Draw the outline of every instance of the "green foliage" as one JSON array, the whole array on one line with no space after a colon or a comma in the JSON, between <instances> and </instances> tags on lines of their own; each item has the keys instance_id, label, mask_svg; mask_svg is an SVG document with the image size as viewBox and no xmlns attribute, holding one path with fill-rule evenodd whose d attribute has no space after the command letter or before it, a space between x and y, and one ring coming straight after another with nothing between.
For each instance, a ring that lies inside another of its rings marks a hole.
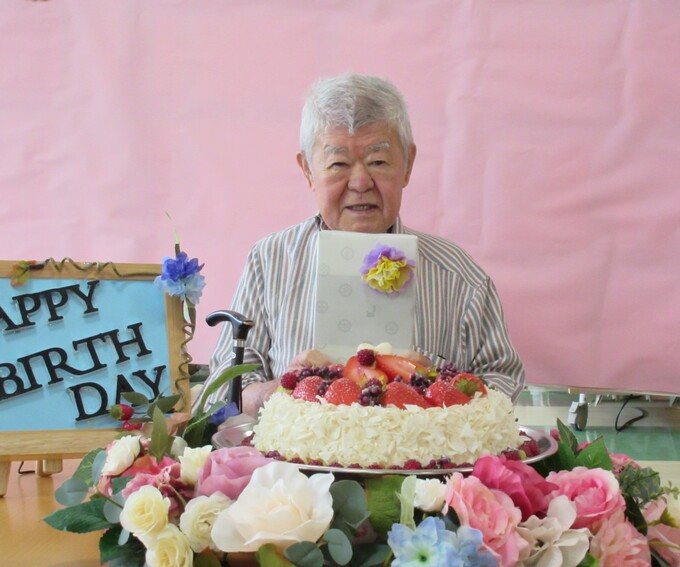
<instances>
[{"instance_id":1,"label":"green foliage","mask_svg":"<svg viewBox=\"0 0 680 567\"><path fill-rule=\"evenodd\" d=\"M392 552L387 543L363 543L353 545L353 556L350 563L351 567L373 567L383 565Z\"/></svg>"},{"instance_id":2,"label":"green foliage","mask_svg":"<svg viewBox=\"0 0 680 567\"><path fill-rule=\"evenodd\" d=\"M77 533L86 533L110 528L112 525L106 518L103 512L104 505L107 500L99 498L58 510L44 518L45 523L58 530L67 531Z\"/></svg>"},{"instance_id":3,"label":"green foliage","mask_svg":"<svg viewBox=\"0 0 680 567\"><path fill-rule=\"evenodd\" d=\"M144 564L145 548L141 542L135 538L129 538L121 545L122 526L117 525L106 531L102 536L99 541L100 560L102 563L109 562L109 566L116 565L131 567L142 567Z\"/></svg>"},{"instance_id":4,"label":"green foliage","mask_svg":"<svg viewBox=\"0 0 680 567\"><path fill-rule=\"evenodd\" d=\"M104 448L98 448L91 451L84 456L73 475L73 478L78 478L85 482L90 487L94 486L97 483L93 477L93 465L97 459L102 460L102 464L106 457Z\"/></svg>"},{"instance_id":5,"label":"green foliage","mask_svg":"<svg viewBox=\"0 0 680 567\"><path fill-rule=\"evenodd\" d=\"M64 482L54 493L56 501L64 506L71 506L83 502L88 494L89 488L88 484L80 478L72 477Z\"/></svg>"},{"instance_id":6,"label":"green foliage","mask_svg":"<svg viewBox=\"0 0 680 567\"><path fill-rule=\"evenodd\" d=\"M294 564L287 559L283 557L278 553L275 544L267 544L260 547L256 553L256 558L261 566L274 567L294 567Z\"/></svg>"},{"instance_id":7,"label":"green foliage","mask_svg":"<svg viewBox=\"0 0 680 567\"><path fill-rule=\"evenodd\" d=\"M247 373L256 370L260 366L255 364L243 364L230 367L226 370L206 388L204 390L198 406L198 413L197 417L201 417L203 414L203 408L210 395L219 389L224 384L230 380Z\"/></svg>"},{"instance_id":8,"label":"green foliage","mask_svg":"<svg viewBox=\"0 0 680 567\"><path fill-rule=\"evenodd\" d=\"M333 527L342 531L348 536L352 530L356 530L369 516L365 492L358 482L350 480L341 480L333 483L330 488L330 492L332 497L334 514Z\"/></svg>"},{"instance_id":9,"label":"green foliage","mask_svg":"<svg viewBox=\"0 0 680 567\"><path fill-rule=\"evenodd\" d=\"M595 567L599 564L599 560L593 556L589 553L586 554L586 555L581 561L578 565L578 567Z\"/></svg>"},{"instance_id":10,"label":"green foliage","mask_svg":"<svg viewBox=\"0 0 680 567\"><path fill-rule=\"evenodd\" d=\"M400 504L398 496L401 490L401 485L405 478L403 475L389 475L366 479L365 484L368 510L370 514L369 520L377 533L384 537L390 529L393 523L399 522L400 518Z\"/></svg>"},{"instance_id":11,"label":"green foliage","mask_svg":"<svg viewBox=\"0 0 680 567\"><path fill-rule=\"evenodd\" d=\"M352 545L348 537L342 530L336 529L329 529L324 535L324 539L327 544L327 549L331 559L337 564L343 566L348 564L351 559L353 554L352 549Z\"/></svg>"},{"instance_id":12,"label":"green foliage","mask_svg":"<svg viewBox=\"0 0 680 567\"><path fill-rule=\"evenodd\" d=\"M163 456L169 453L172 446L173 438L169 435L166 422L163 414L159 407L155 407L153 417L153 425L149 447L149 453L155 457L159 462L163 457Z\"/></svg>"},{"instance_id":13,"label":"green foliage","mask_svg":"<svg viewBox=\"0 0 680 567\"><path fill-rule=\"evenodd\" d=\"M324 563L324 558L322 553L315 543L309 542L300 542L289 547L284 551L284 556L292 562L297 567L323 567ZM259 563L268 567L271 563L264 562Z\"/></svg>"}]
</instances>

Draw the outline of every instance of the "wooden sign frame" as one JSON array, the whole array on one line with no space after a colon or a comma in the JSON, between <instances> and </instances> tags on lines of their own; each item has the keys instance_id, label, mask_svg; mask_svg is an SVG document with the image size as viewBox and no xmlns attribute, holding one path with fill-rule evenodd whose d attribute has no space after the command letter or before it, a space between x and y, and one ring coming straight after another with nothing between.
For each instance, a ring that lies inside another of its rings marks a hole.
<instances>
[{"instance_id":1,"label":"wooden sign frame","mask_svg":"<svg viewBox=\"0 0 680 567\"><path fill-rule=\"evenodd\" d=\"M39 460L38 472L48 474L61 470L60 463L62 459L81 457L91 450L108 444L121 430L114 428L95 428L40 431L0 431L0 497L5 494L11 461L28 460ZM57 261L51 259L31 265L29 269L30 279L150 281L150 285L161 272L161 264L129 264L95 263L80 264L68 259ZM176 409L182 410L190 405L188 366L190 358L186 350L189 327L184 317L181 299L164 294L166 327L168 343L168 369L173 392L182 395ZM0 261L0 278L11 278L19 261ZM21 292L21 287L16 287L18 296ZM163 293L159 288L158 293Z\"/></svg>"}]
</instances>

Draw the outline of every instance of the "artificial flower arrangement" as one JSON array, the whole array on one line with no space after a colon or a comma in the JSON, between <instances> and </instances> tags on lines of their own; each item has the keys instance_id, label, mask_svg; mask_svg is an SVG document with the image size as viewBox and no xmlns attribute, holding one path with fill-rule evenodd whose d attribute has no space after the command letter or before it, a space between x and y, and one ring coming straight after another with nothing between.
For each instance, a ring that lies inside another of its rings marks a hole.
<instances>
[{"instance_id":1,"label":"artificial flower arrangement","mask_svg":"<svg viewBox=\"0 0 680 567\"><path fill-rule=\"evenodd\" d=\"M294 464L267 458L249 445L215 449L209 442L219 423L238 411L221 401L204 410L206 399L226 381L254 369L255 365L232 366L203 392L196 415L172 411L179 397L161 395L151 401L134 391L122 394L128 403L111 407L111 415L122 422L121 435L105 448L96 449L85 456L74 474L54 494L65 507L44 518L52 528L80 533L101 530L100 559L111 567L214 567L252 565L271 567L373 566L396 567L516 566L561 567L680 565L680 508L677 488L661 486L658 472L641 467L626 455L609 454L602 439L580 447L570 429L558 421L558 452L533 464L503 456L481 456L468 475L455 470L444 476L423 478L400 471L390 475L342 477L329 471L307 475ZM166 259L158 286L195 307L203 284L199 263L177 250L175 258Z\"/></svg>"},{"instance_id":2,"label":"artificial flower arrangement","mask_svg":"<svg viewBox=\"0 0 680 567\"><path fill-rule=\"evenodd\" d=\"M658 474L623 455L608 454L602 439L580 447L570 430L559 421L559 452L532 465L502 456L481 456L468 476L456 471L444 477L428 478L399 474L339 480L330 471L307 476L293 464L267 458L250 446L216 449L195 436L196 445L171 432L156 400L153 420L147 412L136 418L145 426L86 456L73 476L56 491L57 499L68 506L45 518L49 526L75 532L105 530L100 542L101 560L112 566L185 567L213 567L244 564L277 567L321 567L325 565L376 566L601 566L680 565L680 512L677 489L661 486ZM153 425L149 437L143 434L146 425Z\"/></svg>"}]
</instances>

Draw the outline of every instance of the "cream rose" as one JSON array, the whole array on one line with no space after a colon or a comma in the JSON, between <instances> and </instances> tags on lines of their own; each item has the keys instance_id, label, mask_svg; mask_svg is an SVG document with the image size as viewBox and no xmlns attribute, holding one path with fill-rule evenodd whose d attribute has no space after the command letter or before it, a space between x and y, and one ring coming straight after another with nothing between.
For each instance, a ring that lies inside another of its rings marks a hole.
<instances>
[{"instance_id":1,"label":"cream rose","mask_svg":"<svg viewBox=\"0 0 680 567\"><path fill-rule=\"evenodd\" d=\"M446 485L437 479L416 479L414 506L419 509L426 512L440 512L444 506L446 493Z\"/></svg>"},{"instance_id":2,"label":"cream rose","mask_svg":"<svg viewBox=\"0 0 680 567\"><path fill-rule=\"evenodd\" d=\"M120 518L120 522L123 527L137 537L148 547L148 543L165 528L168 523L168 514L170 506L170 500L162 495L156 487L150 485L146 485L130 495L125 502Z\"/></svg>"},{"instance_id":3,"label":"cream rose","mask_svg":"<svg viewBox=\"0 0 680 567\"><path fill-rule=\"evenodd\" d=\"M219 492L216 492L209 496L198 496L188 502L184 512L180 517L179 526L181 530L187 537L193 551L199 553L208 547L218 550L212 541L211 534L212 527L218 514L232 504L231 499Z\"/></svg>"},{"instance_id":4,"label":"cream rose","mask_svg":"<svg viewBox=\"0 0 680 567\"><path fill-rule=\"evenodd\" d=\"M193 567L193 553L187 537L173 524L167 524L165 527L151 542L147 547L145 558L147 567Z\"/></svg>"},{"instance_id":5,"label":"cream rose","mask_svg":"<svg viewBox=\"0 0 680 567\"><path fill-rule=\"evenodd\" d=\"M114 441L107 450L107 454L105 462L101 472L102 475L111 476L117 476L123 472L131 466L140 452L141 448L139 435L128 435Z\"/></svg>"},{"instance_id":6,"label":"cream rose","mask_svg":"<svg viewBox=\"0 0 680 567\"><path fill-rule=\"evenodd\" d=\"M317 474L307 477L292 464L275 461L255 470L249 483L234 503L218 515L212 530L212 539L220 550L228 552L255 551L262 545L272 543L282 550L297 542L305 541L316 542L328 528L333 517L332 498L329 489L334 477L331 473Z\"/></svg>"},{"instance_id":7,"label":"cream rose","mask_svg":"<svg viewBox=\"0 0 680 567\"><path fill-rule=\"evenodd\" d=\"M212 446L208 445L198 448L191 448L187 447L184 451L183 455L178 458L181 464L181 480L186 483L191 485L195 485L198 479L199 474L204 466L207 459L212 450Z\"/></svg>"}]
</instances>

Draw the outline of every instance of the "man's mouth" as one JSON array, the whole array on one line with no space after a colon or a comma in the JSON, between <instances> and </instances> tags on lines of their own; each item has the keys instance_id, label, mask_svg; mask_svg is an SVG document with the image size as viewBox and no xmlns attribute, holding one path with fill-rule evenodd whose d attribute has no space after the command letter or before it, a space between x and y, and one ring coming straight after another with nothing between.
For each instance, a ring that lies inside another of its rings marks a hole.
<instances>
[{"instance_id":1,"label":"man's mouth","mask_svg":"<svg viewBox=\"0 0 680 567\"><path fill-rule=\"evenodd\" d=\"M377 208L376 205L368 204L356 204L358 205L353 205L346 207L347 209L358 212L371 210Z\"/></svg>"}]
</instances>

